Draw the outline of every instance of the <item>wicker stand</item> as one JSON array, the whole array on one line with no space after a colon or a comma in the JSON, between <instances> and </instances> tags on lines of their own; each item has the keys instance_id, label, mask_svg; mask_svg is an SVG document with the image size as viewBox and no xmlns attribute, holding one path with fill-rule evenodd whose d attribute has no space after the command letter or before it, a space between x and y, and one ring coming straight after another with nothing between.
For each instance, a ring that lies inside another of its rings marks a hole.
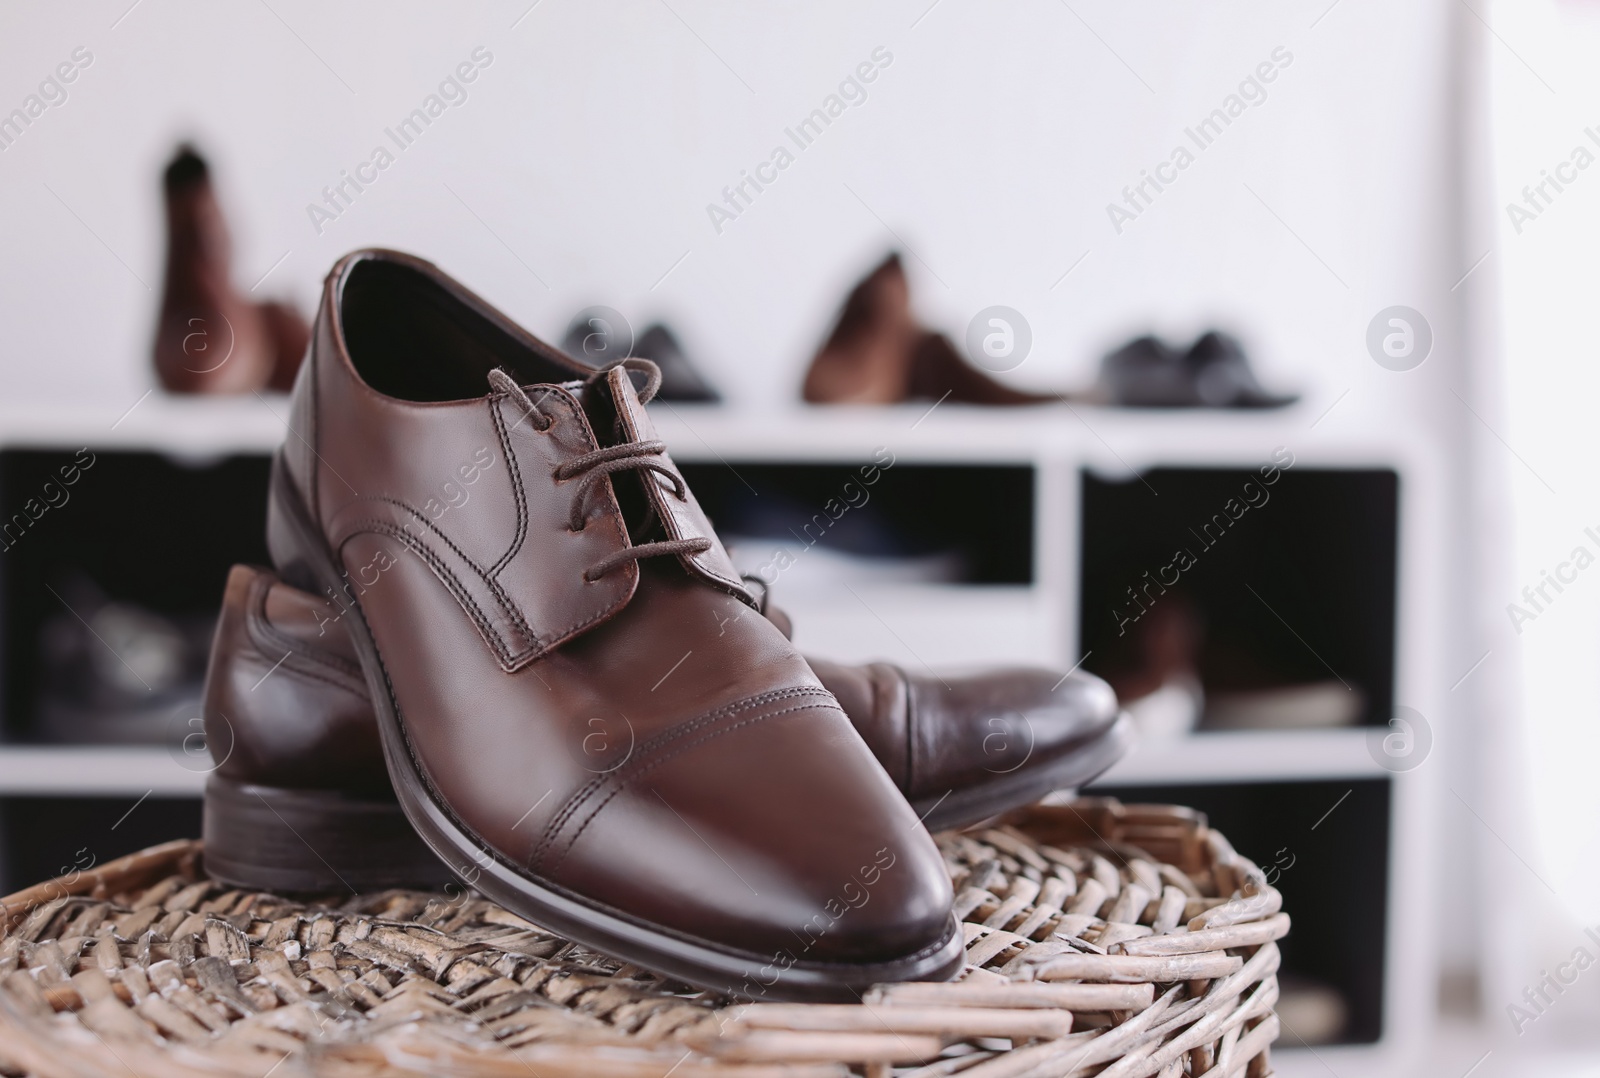
<instances>
[{"instance_id":1,"label":"wicker stand","mask_svg":"<svg viewBox=\"0 0 1600 1078\"><path fill-rule=\"evenodd\" d=\"M58 1078L232 1076L504 1075L508 1078L736 1078L821 1076L1011 1078L1046 1076L1261 1078L1272 1073L1267 1050L1277 1034L1277 945L1290 926L1276 891L1197 814L1183 809L1084 800L1026 810L991 829L939 836L965 927L968 966L956 983L880 985L858 1005L744 1004L700 993L569 943L468 892L434 894L397 891L310 902L223 888L203 876L198 842L171 843L9 896L0 912L0 1073Z\"/></svg>"}]
</instances>

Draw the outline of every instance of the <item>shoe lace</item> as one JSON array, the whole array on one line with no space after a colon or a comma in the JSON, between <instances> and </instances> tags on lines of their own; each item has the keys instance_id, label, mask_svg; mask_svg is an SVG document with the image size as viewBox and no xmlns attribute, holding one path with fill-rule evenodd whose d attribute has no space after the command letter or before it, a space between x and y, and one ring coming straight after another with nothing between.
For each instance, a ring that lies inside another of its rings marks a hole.
<instances>
[{"instance_id":1,"label":"shoe lace","mask_svg":"<svg viewBox=\"0 0 1600 1078\"><path fill-rule=\"evenodd\" d=\"M686 501L689 493L681 475L656 459L666 451L665 443L655 439L627 442L591 451L561 463L551 473L558 482L579 479L572 501L568 525L572 532L584 531L592 492L610 476L623 471L651 472L667 478L678 501ZM657 556L704 553L713 543L707 536L633 544L600 559L584 571L584 579L592 583L624 563ZM491 387L509 395L523 407L526 418L532 420L537 430L547 430L552 423L514 379L498 368L488 374ZM661 375L656 363L632 356L614 365L646 373L647 383L638 395L641 404L649 402L661 385ZM595 372L585 383L591 384L606 374L610 366ZM641 528L648 528L655 518L653 509Z\"/></svg>"}]
</instances>

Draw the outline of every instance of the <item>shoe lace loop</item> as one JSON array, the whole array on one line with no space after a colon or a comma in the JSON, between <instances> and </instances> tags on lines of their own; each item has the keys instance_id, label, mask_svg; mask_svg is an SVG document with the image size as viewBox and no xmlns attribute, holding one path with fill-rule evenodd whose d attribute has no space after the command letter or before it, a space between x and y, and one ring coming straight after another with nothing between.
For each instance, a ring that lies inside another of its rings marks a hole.
<instances>
[{"instance_id":1,"label":"shoe lace loop","mask_svg":"<svg viewBox=\"0 0 1600 1078\"><path fill-rule=\"evenodd\" d=\"M686 502L688 490L680 474L655 459L666 451L665 443L657 439L622 443L589 452L560 463L551 473L557 481L580 480L572 499L568 525L573 532L583 532L593 490L609 476L627 470L655 473L669 479L674 497ZM584 579L592 583L623 563L655 556L704 553L714 544L707 536L630 545L603 558L584 570ZM553 421L544 415L512 376L497 368L489 372L488 379L493 389L508 394L522 406L526 417L534 420L536 430L547 430ZM661 383L660 369L653 362L633 356L613 365L646 373L646 386L637 393L641 404L653 398ZM604 376L611 367L596 371L585 383L590 384ZM647 528L654 521L654 510L643 526Z\"/></svg>"}]
</instances>

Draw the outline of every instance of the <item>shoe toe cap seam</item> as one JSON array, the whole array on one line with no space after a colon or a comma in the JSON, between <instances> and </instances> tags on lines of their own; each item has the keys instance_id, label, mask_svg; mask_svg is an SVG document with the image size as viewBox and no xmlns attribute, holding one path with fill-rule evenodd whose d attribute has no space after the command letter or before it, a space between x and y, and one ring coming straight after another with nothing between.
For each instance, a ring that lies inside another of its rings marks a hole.
<instances>
[{"instance_id":1,"label":"shoe toe cap seam","mask_svg":"<svg viewBox=\"0 0 1600 1078\"><path fill-rule=\"evenodd\" d=\"M800 685L758 694L716 709L658 734L639 747L641 754L636 760L651 760L663 749L715 722L764 705L802 696L822 696L832 700L831 694L821 687ZM619 777L620 768L594 777L580 789L552 819L530 857L529 864L538 864L547 848L556 841L573 816L580 812L587 801L607 782Z\"/></svg>"},{"instance_id":2,"label":"shoe toe cap seam","mask_svg":"<svg viewBox=\"0 0 1600 1078\"><path fill-rule=\"evenodd\" d=\"M843 713L836 703L819 702L805 703L749 717L723 727L711 730L692 740L662 747L628 775L615 780L614 788L588 813L562 847L547 871L552 877L560 868L587 828L599 817L615 798L656 768L695 748L740 730L768 720L808 710L831 710ZM560 837L558 832L551 840Z\"/></svg>"}]
</instances>

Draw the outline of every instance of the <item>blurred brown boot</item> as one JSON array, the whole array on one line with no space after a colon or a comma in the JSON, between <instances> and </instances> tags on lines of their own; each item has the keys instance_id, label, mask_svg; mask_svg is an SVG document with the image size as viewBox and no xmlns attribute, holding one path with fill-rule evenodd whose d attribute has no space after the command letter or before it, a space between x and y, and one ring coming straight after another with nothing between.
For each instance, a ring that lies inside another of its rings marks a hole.
<instances>
[{"instance_id":1,"label":"blurred brown boot","mask_svg":"<svg viewBox=\"0 0 1600 1078\"><path fill-rule=\"evenodd\" d=\"M267 301L259 305L272 346L273 360L270 377L265 388L285 392L291 389L306 352L310 334L309 326L303 316L290 305L274 301Z\"/></svg>"},{"instance_id":2,"label":"blurred brown boot","mask_svg":"<svg viewBox=\"0 0 1600 1078\"><path fill-rule=\"evenodd\" d=\"M154 350L155 369L163 387L177 393L240 393L267 388L288 389L307 346L309 331L303 318L286 304L255 304L233 289L230 278L231 247L227 227L204 160L185 144L167 167L163 180L167 222L167 261Z\"/></svg>"},{"instance_id":3,"label":"blurred brown boot","mask_svg":"<svg viewBox=\"0 0 1600 1078\"><path fill-rule=\"evenodd\" d=\"M812 362L803 386L803 398L810 403L875 404L895 403L906 399L910 353L919 332L910 310L908 285L898 254L892 253L850 292L834 330Z\"/></svg>"},{"instance_id":4,"label":"blurred brown boot","mask_svg":"<svg viewBox=\"0 0 1600 1078\"><path fill-rule=\"evenodd\" d=\"M911 354L905 400L939 400L947 398L953 402L992 405L1022 405L1058 402L1064 398L1058 394L1036 394L1013 389L998 382L968 362L944 334L926 331L917 340Z\"/></svg>"},{"instance_id":5,"label":"blurred brown boot","mask_svg":"<svg viewBox=\"0 0 1600 1078\"><path fill-rule=\"evenodd\" d=\"M969 363L945 336L919 327L910 308L908 283L898 253L892 253L851 291L833 331L813 360L804 381L802 395L808 403L847 404L888 404L914 400L938 400L995 405L1035 404L1059 400L1058 396L1026 393L1005 387Z\"/></svg>"}]
</instances>

